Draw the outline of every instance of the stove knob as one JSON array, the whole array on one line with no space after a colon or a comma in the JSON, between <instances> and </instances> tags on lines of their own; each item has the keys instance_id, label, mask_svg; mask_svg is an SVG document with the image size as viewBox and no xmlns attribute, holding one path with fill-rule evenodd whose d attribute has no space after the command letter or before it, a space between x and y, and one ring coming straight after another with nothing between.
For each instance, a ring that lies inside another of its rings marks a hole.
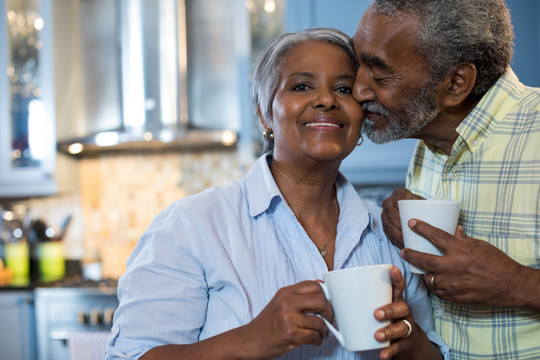
<instances>
[{"instance_id":1,"label":"stove knob","mask_svg":"<svg viewBox=\"0 0 540 360\"><path fill-rule=\"evenodd\" d=\"M91 310L90 315L90 324L95 325L97 325L101 323L102 321L102 317L103 317L100 309L99 308L95 308Z\"/></svg>"},{"instance_id":2,"label":"stove knob","mask_svg":"<svg viewBox=\"0 0 540 360\"><path fill-rule=\"evenodd\" d=\"M108 307L107 309L106 307L103 313L103 320L104 324L108 325L112 325L113 321L114 314L115 312L115 308L112 308Z\"/></svg>"},{"instance_id":3,"label":"stove knob","mask_svg":"<svg viewBox=\"0 0 540 360\"><path fill-rule=\"evenodd\" d=\"M88 324L89 320L88 314L83 310L79 310L79 311L77 314L77 319L80 324Z\"/></svg>"}]
</instances>

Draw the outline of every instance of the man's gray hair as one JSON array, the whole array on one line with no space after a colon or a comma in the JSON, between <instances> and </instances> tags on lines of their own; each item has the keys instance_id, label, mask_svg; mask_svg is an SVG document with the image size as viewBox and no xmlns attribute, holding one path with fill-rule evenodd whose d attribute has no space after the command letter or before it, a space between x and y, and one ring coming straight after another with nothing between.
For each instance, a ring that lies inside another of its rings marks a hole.
<instances>
[{"instance_id":1,"label":"man's gray hair","mask_svg":"<svg viewBox=\"0 0 540 360\"><path fill-rule=\"evenodd\" d=\"M272 104L277 88L283 65L290 51L305 42L316 41L334 44L342 48L357 66L357 62L351 38L344 33L336 29L326 28L314 28L300 32L283 34L273 40L264 48L259 56L252 75L251 90L251 101L256 112L258 105L266 122L270 121L272 114ZM272 144L265 144L266 150L271 150Z\"/></svg>"},{"instance_id":2,"label":"man's gray hair","mask_svg":"<svg viewBox=\"0 0 540 360\"><path fill-rule=\"evenodd\" d=\"M368 11L379 13L398 19L402 16L416 16L419 20L419 29L416 41L416 49L431 65L432 83L438 83L445 76L451 73L464 63L473 63L477 70L477 79L471 94L478 96L484 95L506 70L512 58L514 35L509 11L504 0L374 0Z\"/></svg>"}]
</instances>

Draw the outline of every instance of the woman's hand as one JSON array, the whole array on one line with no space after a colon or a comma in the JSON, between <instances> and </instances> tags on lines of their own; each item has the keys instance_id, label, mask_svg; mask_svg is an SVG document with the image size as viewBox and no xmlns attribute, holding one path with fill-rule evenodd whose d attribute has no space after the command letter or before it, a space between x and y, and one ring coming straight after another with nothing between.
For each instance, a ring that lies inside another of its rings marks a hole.
<instances>
[{"instance_id":1,"label":"woman's hand","mask_svg":"<svg viewBox=\"0 0 540 360\"><path fill-rule=\"evenodd\" d=\"M312 314L318 314L324 317L329 321L333 321L334 316L331 306L327 300L321 287L317 281L305 281L300 283L280 289L273 298L255 319L245 325L192 344L158 346L145 353L141 358L146 360L185 359L229 359L233 358L250 359L269 359L278 357L303 344L320 345L323 338L329 333L322 319Z\"/></svg>"},{"instance_id":2,"label":"woman's hand","mask_svg":"<svg viewBox=\"0 0 540 360\"><path fill-rule=\"evenodd\" d=\"M389 340L391 342L389 346L381 350L379 354L380 359L389 359L393 357L409 359L441 359L442 355L437 347L431 343L421 328L415 322L409 307L403 298L403 294L406 284L400 270L394 265L390 272L393 288L393 302L377 309L374 314L375 318L380 321L390 320L391 324L379 330L375 334L375 338L381 342Z\"/></svg>"},{"instance_id":3,"label":"woman's hand","mask_svg":"<svg viewBox=\"0 0 540 360\"><path fill-rule=\"evenodd\" d=\"M245 345L249 347L248 351L251 358L263 359L268 358L275 358L288 352L300 345L309 344L318 346L322 343L322 339L328 335L328 330L322 319L312 314L319 314L332 323L334 316L333 311L319 283L315 281L305 281L294 285L282 288L278 291L274 297L255 319L248 324L242 327L242 331L245 335Z\"/></svg>"}]
</instances>

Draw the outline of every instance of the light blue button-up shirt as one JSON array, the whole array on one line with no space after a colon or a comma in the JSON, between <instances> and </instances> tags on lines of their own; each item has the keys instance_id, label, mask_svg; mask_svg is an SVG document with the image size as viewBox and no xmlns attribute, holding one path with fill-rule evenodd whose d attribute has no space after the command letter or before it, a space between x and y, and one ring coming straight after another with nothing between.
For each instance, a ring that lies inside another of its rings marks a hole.
<instances>
[{"instance_id":1,"label":"light blue button-up shirt","mask_svg":"<svg viewBox=\"0 0 540 360\"><path fill-rule=\"evenodd\" d=\"M166 344L190 344L249 323L268 304L278 289L306 280L322 279L322 274L328 271L324 260L282 196L268 166L267 155L263 155L244 178L224 186L211 188L199 194L178 200L157 216L140 240L128 260L126 272L119 280L118 293L120 304L115 314L111 339L107 348L107 359L137 359L151 348ZM361 200L351 184L340 173L336 179L337 196L341 209L336 238L335 269L377 264L394 264L400 268L408 284L405 297L414 314L415 320L435 343L445 352L446 348L441 339L432 331L431 308L427 293L420 276L410 273L398 250L384 236L378 208ZM309 345L301 346L283 356L284 359L378 359L378 350L350 353L343 349L333 336L329 335L319 347Z\"/></svg>"}]
</instances>

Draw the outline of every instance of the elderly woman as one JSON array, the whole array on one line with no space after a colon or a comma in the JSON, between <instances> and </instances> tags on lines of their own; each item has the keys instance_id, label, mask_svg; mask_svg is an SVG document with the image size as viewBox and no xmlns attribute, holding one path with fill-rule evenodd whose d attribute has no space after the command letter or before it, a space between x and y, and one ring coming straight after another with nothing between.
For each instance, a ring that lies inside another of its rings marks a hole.
<instances>
[{"instance_id":1,"label":"elderly woman","mask_svg":"<svg viewBox=\"0 0 540 360\"><path fill-rule=\"evenodd\" d=\"M107 359L264 359L281 357L291 359L346 359L399 358L442 359L440 349L430 341L442 344L431 328L431 309L422 282L408 271L397 250L383 235L379 220L379 210L361 200L352 186L338 171L341 161L357 146L364 117L363 108L351 97L357 65L350 38L337 30L313 29L304 32L284 35L276 39L265 48L254 71L252 97L262 127L268 150L255 164L244 178L224 186L211 188L199 194L181 199L158 215L137 245L119 282L118 294L121 304L116 312L107 354ZM342 348L316 313L332 322L333 312L317 280L328 270L384 263L396 264L391 273L394 290L394 302L379 309L374 315L380 320L393 321L374 335L378 341L391 340L390 346L380 350L351 353Z\"/></svg>"}]
</instances>

